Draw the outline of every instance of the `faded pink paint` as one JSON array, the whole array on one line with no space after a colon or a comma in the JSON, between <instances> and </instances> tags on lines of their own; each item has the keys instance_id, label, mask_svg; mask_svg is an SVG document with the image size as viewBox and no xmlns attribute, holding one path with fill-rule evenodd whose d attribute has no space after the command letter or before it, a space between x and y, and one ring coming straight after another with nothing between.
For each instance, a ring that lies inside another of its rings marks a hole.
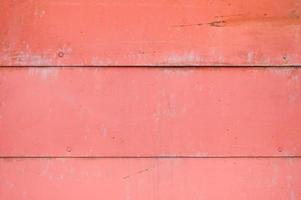
<instances>
[{"instance_id":1,"label":"faded pink paint","mask_svg":"<svg viewBox=\"0 0 301 200\"><path fill-rule=\"evenodd\" d=\"M196 199L215 200L227 199L242 200L301 200L301 189L301 159L295 159L6 159L0 161L0 199L7 200L64 200L68 199L77 200L87 199L92 200L106 199L115 200L145 200L188 199L192 200Z\"/></svg>"},{"instance_id":2,"label":"faded pink paint","mask_svg":"<svg viewBox=\"0 0 301 200\"><path fill-rule=\"evenodd\" d=\"M301 156L301 69L295 68L154 68L30 68L0 68L0 97L1 101L0 114L0 156L145 156L196 156L200 157L215 156Z\"/></svg>"},{"instance_id":3,"label":"faded pink paint","mask_svg":"<svg viewBox=\"0 0 301 200\"><path fill-rule=\"evenodd\" d=\"M301 68L287 68L283 66L301 66L301 0L262 0L258 1L226 0L215 1L201 0L71 0L0 0L0 66L7 66L0 69L0 200L98 200L102 199L115 200L219 200L223 199L244 200L301 200ZM206 68L142 68L149 66L213 66ZM243 68L226 68L217 66L252 66ZM271 68L257 68L253 66L271 66ZM14 66L27 66L22 69ZM82 66L77 68L68 66Z\"/></svg>"}]
</instances>

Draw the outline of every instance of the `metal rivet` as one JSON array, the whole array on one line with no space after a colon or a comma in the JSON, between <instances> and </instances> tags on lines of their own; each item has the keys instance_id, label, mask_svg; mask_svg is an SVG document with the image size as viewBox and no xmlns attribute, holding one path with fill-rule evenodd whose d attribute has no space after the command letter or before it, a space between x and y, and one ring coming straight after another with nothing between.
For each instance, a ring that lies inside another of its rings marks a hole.
<instances>
[{"instance_id":1,"label":"metal rivet","mask_svg":"<svg viewBox=\"0 0 301 200\"><path fill-rule=\"evenodd\" d=\"M64 57L64 52L59 52L58 55L60 58Z\"/></svg>"},{"instance_id":2,"label":"metal rivet","mask_svg":"<svg viewBox=\"0 0 301 200\"><path fill-rule=\"evenodd\" d=\"M67 147L66 150L67 152L71 152L72 150L72 148L71 147Z\"/></svg>"}]
</instances>

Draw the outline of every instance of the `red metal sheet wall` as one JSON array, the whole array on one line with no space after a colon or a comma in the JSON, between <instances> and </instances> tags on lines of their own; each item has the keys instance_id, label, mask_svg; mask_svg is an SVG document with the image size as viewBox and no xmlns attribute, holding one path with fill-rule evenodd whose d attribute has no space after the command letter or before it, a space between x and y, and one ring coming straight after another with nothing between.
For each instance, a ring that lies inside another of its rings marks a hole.
<instances>
[{"instance_id":1,"label":"red metal sheet wall","mask_svg":"<svg viewBox=\"0 0 301 200\"><path fill-rule=\"evenodd\" d=\"M301 79L300 16L301 9L299 0L274 1L270 0L254 1L230 0L216 1L194 0L151 0L147 1L137 0L61 0L28 0L24 1L0 0L0 199L8 200L97 199L127 200L194 199L217 200L222 199L301 200ZM198 67L186 67L193 64Z\"/></svg>"}]
</instances>

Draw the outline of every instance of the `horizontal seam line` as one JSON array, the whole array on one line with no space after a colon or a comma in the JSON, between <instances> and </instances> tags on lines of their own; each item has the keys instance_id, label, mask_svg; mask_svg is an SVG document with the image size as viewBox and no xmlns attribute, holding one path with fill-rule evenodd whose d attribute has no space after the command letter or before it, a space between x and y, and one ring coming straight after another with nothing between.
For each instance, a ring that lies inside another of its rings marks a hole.
<instances>
[{"instance_id":1,"label":"horizontal seam line","mask_svg":"<svg viewBox=\"0 0 301 200\"><path fill-rule=\"evenodd\" d=\"M46 66L40 65L14 65L8 66L10 65L0 65L0 68L28 68L32 67L43 68L50 67L55 68L66 67L66 68L70 67L78 68L76 67L82 68L80 67L95 68L114 68L118 67L123 68L130 68L128 67L137 68L135 67L142 68L208 68L206 67L215 68L255 68L253 67L262 68L286 68L288 67L297 68L301 67L301 63L299 64L278 65L255 65L257 64L251 65L106 65L102 66L98 65L51 65L44 65Z\"/></svg>"},{"instance_id":2,"label":"horizontal seam line","mask_svg":"<svg viewBox=\"0 0 301 200\"><path fill-rule=\"evenodd\" d=\"M297 159L301 158L301 156L0 156L0 159L178 159L176 158L185 159L288 159L292 158Z\"/></svg>"},{"instance_id":3,"label":"horizontal seam line","mask_svg":"<svg viewBox=\"0 0 301 200\"><path fill-rule=\"evenodd\" d=\"M118 67L123 68L130 68L128 67L135 68L209 68L258 68L300 68L301 64L297 64L299 65L270 65L266 66L262 65L188 65L184 66L176 65L167 66L163 65L164 66L140 65L128 65L130 66L122 65L102 66L79 65L64 65L44 66L29 65L27 66L0 66L0 68L34 68L32 67L41 68L50 68L48 67L55 68L79 68L83 67L90 68L114 68Z\"/></svg>"}]
</instances>

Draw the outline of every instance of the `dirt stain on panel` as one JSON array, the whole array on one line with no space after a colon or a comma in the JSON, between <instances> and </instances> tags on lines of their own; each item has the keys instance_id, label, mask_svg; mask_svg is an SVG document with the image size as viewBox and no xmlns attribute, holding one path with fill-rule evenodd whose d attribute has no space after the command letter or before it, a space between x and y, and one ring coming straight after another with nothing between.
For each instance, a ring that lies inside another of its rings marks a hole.
<instances>
[{"instance_id":1,"label":"dirt stain on panel","mask_svg":"<svg viewBox=\"0 0 301 200\"><path fill-rule=\"evenodd\" d=\"M223 16L216 16L214 20L207 22L184 24L175 25L172 27L187 27L200 26L223 27L233 26L252 25L267 25L284 26L297 25L301 25L301 18L297 11L293 10L288 15L284 16L270 16L269 14L265 13L261 15L255 16L242 15L242 14Z\"/></svg>"}]
</instances>

